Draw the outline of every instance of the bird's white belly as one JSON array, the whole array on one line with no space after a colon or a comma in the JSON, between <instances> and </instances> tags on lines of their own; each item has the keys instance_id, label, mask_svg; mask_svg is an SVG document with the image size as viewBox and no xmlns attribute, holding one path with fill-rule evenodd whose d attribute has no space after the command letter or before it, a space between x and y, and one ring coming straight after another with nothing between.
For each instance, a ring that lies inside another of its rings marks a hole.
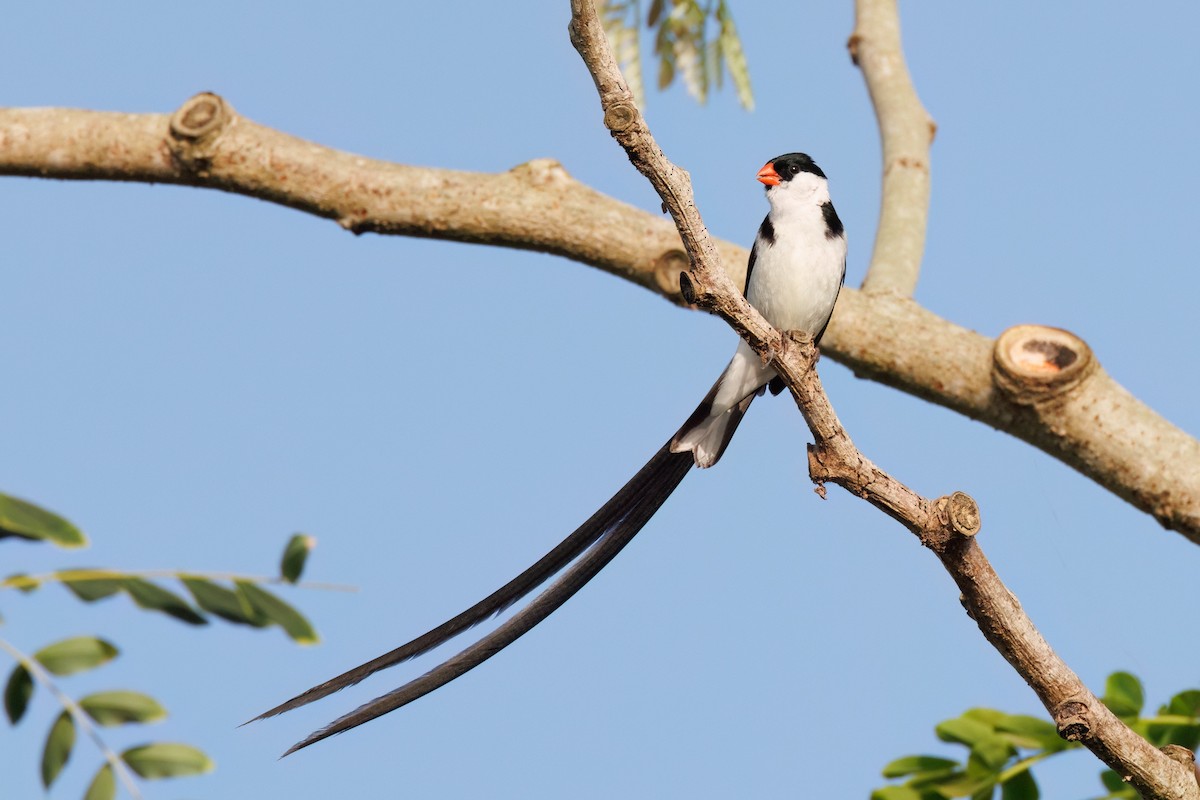
<instances>
[{"instance_id":1,"label":"bird's white belly","mask_svg":"<svg viewBox=\"0 0 1200 800\"><path fill-rule=\"evenodd\" d=\"M844 238L827 239L823 230L813 235L782 237L773 244L759 249L746 298L774 327L781 331L794 330L816 335L827 322L842 282L846 250Z\"/></svg>"}]
</instances>

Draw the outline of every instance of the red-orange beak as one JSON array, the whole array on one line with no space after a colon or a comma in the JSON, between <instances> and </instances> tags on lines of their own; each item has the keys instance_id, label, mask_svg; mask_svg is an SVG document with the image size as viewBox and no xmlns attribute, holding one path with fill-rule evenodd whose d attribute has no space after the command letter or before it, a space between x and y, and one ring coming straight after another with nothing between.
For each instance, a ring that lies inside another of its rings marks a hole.
<instances>
[{"instance_id":1,"label":"red-orange beak","mask_svg":"<svg viewBox=\"0 0 1200 800\"><path fill-rule=\"evenodd\" d=\"M781 184L781 179L774 167L772 162L768 162L757 174L757 179L764 184L768 186L775 186Z\"/></svg>"}]
</instances>

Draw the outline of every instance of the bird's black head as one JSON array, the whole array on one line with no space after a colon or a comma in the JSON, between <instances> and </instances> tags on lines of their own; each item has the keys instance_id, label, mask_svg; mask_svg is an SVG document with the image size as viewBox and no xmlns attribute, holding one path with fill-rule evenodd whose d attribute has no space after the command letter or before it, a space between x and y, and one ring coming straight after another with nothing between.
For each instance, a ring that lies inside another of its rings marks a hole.
<instances>
[{"instance_id":1,"label":"bird's black head","mask_svg":"<svg viewBox=\"0 0 1200 800\"><path fill-rule=\"evenodd\" d=\"M772 159L770 163L778 175L781 182L788 182L797 175L803 173L809 173L825 179L825 174L806 153L789 153Z\"/></svg>"}]
</instances>

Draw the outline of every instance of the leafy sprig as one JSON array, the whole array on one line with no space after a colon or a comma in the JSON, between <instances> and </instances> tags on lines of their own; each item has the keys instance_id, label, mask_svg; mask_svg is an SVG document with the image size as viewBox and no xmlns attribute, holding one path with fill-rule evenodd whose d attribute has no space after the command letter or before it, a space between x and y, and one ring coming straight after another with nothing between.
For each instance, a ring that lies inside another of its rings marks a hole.
<instances>
[{"instance_id":1,"label":"leafy sprig","mask_svg":"<svg viewBox=\"0 0 1200 800\"><path fill-rule=\"evenodd\" d=\"M655 56L658 62L657 85L660 90L668 88L679 75L692 98L702 104L707 103L711 88L722 89L725 73L729 74L741 105L748 111L755 107L746 57L731 13L725 0L651 0L644 25L653 35ZM642 4L639 0L606 0L600 4L601 18L615 56L638 105L644 107L645 101L641 46Z\"/></svg>"},{"instance_id":2,"label":"leafy sprig","mask_svg":"<svg viewBox=\"0 0 1200 800\"><path fill-rule=\"evenodd\" d=\"M201 774L212 770L215 762L199 748L184 743L153 741L118 752L107 744L101 728L155 723L167 717L167 709L152 696L128 689L98 691L76 699L64 689L59 680L103 667L120 655L114 643L95 635L79 635L48 644L28 654L9 641L0 638L0 650L16 661L4 685L3 702L9 725L16 727L25 717L40 688L61 706L43 743L40 765L41 783L48 792L72 758L80 731L97 747L103 759L85 793L84 800L113 800L119 783L132 798L141 798L137 779L152 780ZM29 594L48 584L60 584L82 602L93 603L124 595L138 607L190 625L207 625L212 617L255 628L278 627L296 643L311 644L319 640L310 622L296 609L263 584L298 584L315 541L311 536L295 534L284 548L277 576L267 577L168 570L126 571L103 568L69 568L38 575L18 574L0 580L0 591L12 589ZM0 539L10 537L71 548L86 545L86 537L68 520L23 500L0 494ZM170 582L178 582L183 591L169 589Z\"/></svg>"},{"instance_id":3,"label":"leafy sprig","mask_svg":"<svg viewBox=\"0 0 1200 800\"><path fill-rule=\"evenodd\" d=\"M1081 744L1061 739L1054 724L1044 719L977 707L935 726L935 734L943 741L969 748L965 761L927 755L913 755L893 760L882 769L884 778L905 780L874 790L870 800L945 800L967 796L973 800L990 800L999 789L1001 800L1038 800L1041 794L1031 769L1038 762L1067 751L1081 749ZM1156 746L1178 745L1194 751L1200 743L1200 690L1192 689L1178 693L1153 716L1143 717L1144 691L1139 678L1127 672L1114 672L1108 677L1102 702L1131 728ZM1094 800L1134 800L1138 793L1112 770L1106 770L1099 776L1106 793Z\"/></svg>"}]
</instances>

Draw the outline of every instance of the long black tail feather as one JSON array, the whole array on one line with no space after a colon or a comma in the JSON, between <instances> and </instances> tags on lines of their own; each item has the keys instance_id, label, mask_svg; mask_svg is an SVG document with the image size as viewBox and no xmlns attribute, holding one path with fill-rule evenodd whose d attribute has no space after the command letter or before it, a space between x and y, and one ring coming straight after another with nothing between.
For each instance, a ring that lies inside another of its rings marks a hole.
<instances>
[{"instance_id":1,"label":"long black tail feather","mask_svg":"<svg viewBox=\"0 0 1200 800\"><path fill-rule=\"evenodd\" d=\"M581 557L530 603L486 636L425 674L337 719L291 747L284 756L336 734L346 731L414 701L473 669L518 639L560 607L585 585L627 545L664 503L694 464L690 453L672 453L666 444L625 487L586 523L548 555L504 588L449 622L386 656L345 674L351 676L382 660L405 651L461 619L474 619L469 614L496 598L506 598L509 605L531 589L526 588L512 599L504 592L512 587L527 585L526 577L544 573L553 556L560 560L573 546ZM325 689L343 677L325 683L262 716L268 716L336 691L341 685ZM396 658L384 667L428 649L434 644L422 644L422 649ZM344 685L355 682L383 666L377 666ZM465 623L438 640L443 641L461 630ZM591 527L603 524L602 529L592 532ZM486 610L479 619L496 612ZM585 540L594 547L577 545Z\"/></svg>"},{"instance_id":2,"label":"long black tail feather","mask_svg":"<svg viewBox=\"0 0 1200 800\"><path fill-rule=\"evenodd\" d=\"M515 604L578 557L621 520L658 479L666 466L673 466L681 473L659 502L659 506L681 480L691 462L690 454L673 454L664 447L608 501L577 529L538 561L492 594L454 617L411 641L374 659L313 687L256 717L252 721L274 716L316 701L344 688L355 685L376 672L419 656Z\"/></svg>"}]
</instances>

